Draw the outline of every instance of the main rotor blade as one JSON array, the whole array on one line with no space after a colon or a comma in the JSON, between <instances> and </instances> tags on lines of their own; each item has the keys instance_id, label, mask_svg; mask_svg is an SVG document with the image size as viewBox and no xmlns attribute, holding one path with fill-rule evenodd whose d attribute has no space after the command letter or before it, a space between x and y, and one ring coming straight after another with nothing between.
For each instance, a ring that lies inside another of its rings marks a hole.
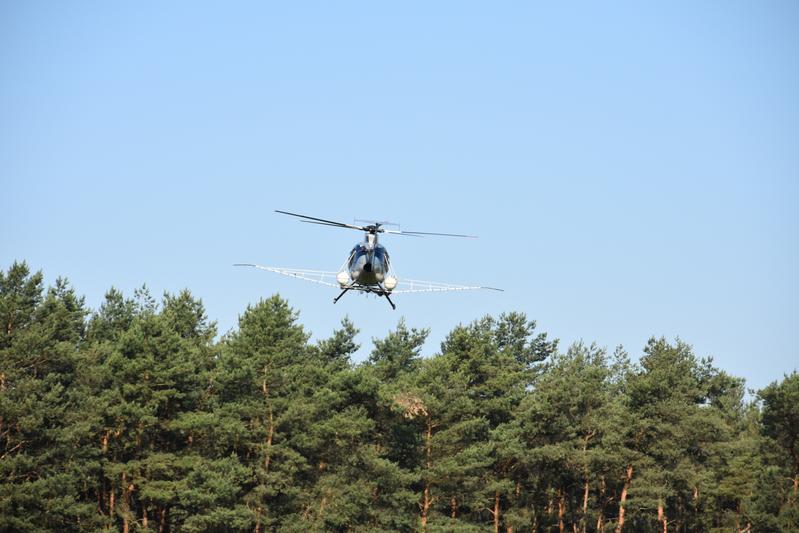
<instances>
[{"instance_id":1,"label":"main rotor blade","mask_svg":"<svg viewBox=\"0 0 799 533\"><path fill-rule=\"evenodd\" d=\"M275 210L275 212L309 220L321 224L341 227L359 230L362 231L367 231L367 229L363 227L319 218L279 210Z\"/></svg>"},{"instance_id":2,"label":"main rotor blade","mask_svg":"<svg viewBox=\"0 0 799 533\"><path fill-rule=\"evenodd\" d=\"M310 220L300 220L300 222L305 223L313 224L322 225L333 227L349 229L364 229L362 228L354 228L351 226L344 226L340 224L335 224L324 222L318 222Z\"/></svg>"},{"instance_id":3,"label":"main rotor blade","mask_svg":"<svg viewBox=\"0 0 799 533\"><path fill-rule=\"evenodd\" d=\"M429 232L407 231L401 231L395 233L410 235L414 235L419 236L423 235L440 236L461 237L466 238L478 238L477 236L460 234L439 233Z\"/></svg>"},{"instance_id":4,"label":"main rotor blade","mask_svg":"<svg viewBox=\"0 0 799 533\"><path fill-rule=\"evenodd\" d=\"M422 235L418 235L406 232L399 231L393 230L382 230L383 233L399 235L403 236L407 236L419 238L422 238Z\"/></svg>"}]
</instances>

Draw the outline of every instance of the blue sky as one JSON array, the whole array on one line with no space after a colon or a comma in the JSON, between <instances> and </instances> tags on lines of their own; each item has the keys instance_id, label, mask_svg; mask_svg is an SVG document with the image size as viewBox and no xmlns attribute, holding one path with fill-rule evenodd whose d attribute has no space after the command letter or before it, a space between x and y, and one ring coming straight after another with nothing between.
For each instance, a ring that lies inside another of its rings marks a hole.
<instances>
[{"instance_id":1,"label":"blue sky","mask_svg":"<svg viewBox=\"0 0 799 533\"><path fill-rule=\"evenodd\" d=\"M0 18L0 265L22 258L48 277L67 276L94 308L112 284L128 293L145 282L155 294L190 287L225 332L249 303L276 292L287 298L316 337L326 337L347 314L361 329L359 358L404 315L409 325L433 329L424 352L431 355L452 326L501 311L521 310L565 345L582 338L611 348L620 343L636 357L650 335L681 338L757 389L799 366L799 96L799 6L794 2L707 2L519 3L423 2L401 3L3 2ZM397 312L378 299L349 295L332 306L335 291L262 272L232 268L236 261L335 271L361 235L345 230L306 225L272 212L275 208L344 221L365 218L399 221L406 230L477 233L480 240L384 238L400 277L501 286L507 291L396 296Z\"/></svg>"}]
</instances>

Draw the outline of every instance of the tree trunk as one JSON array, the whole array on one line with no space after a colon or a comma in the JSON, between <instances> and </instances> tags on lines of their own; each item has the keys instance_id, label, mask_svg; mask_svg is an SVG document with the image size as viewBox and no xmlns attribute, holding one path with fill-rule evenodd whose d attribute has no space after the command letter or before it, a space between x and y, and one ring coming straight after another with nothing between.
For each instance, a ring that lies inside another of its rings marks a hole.
<instances>
[{"instance_id":1,"label":"tree trunk","mask_svg":"<svg viewBox=\"0 0 799 533\"><path fill-rule=\"evenodd\" d=\"M126 473L122 471L121 478L122 491L123 503L123 533L129 533L129 519L130 507L128 491L128 486L126 478Z\"/></svg>"},{"instance_id":2,"label":"tree trunk","mask_svg":"<svg viewBox=\"0 0 799 533\"><path fill-rule=\"evenodd\" d=\"M495 490L494 505L493 515L494 529L494 533L499 533L500 511L500 492Z\"/></svg>"},{"instance_id":3,"label":"tree trunk","mask_svg":"<svg viewBox=\"0 0 799 533\"><path fill-rule=\"evenodd\" d=\"M105 499L105 487L106 485L104 476L100 475L98 493L98 509L100 514L104 514L103 506ZM101 449L103 456L107 455L110 430L107 430L101 438ZM113 516L113 500L109 498L109 516ZM113 487L112 489L112 498L113 496Z\"/></svg>"},{"instance_id":4,"label":"tree trunk","mask_svg":"<svg viewBox=\"0 0 799 533\"><path fill-rule=\"evenodd\" d=\"M429 481L426 481L423 493L423 500L421 516L421 521L422 531L426 531L426 528L428 520L428 513L429 511L431 498Z\"/></svg>"},{"instance_id":5,"label":"tree trunk","mask_svg":"<svg viewBox=\"0 0 799 533\"><path fill-rule=\"evenodd\" d=\"M275 428L274 426L274 422L272 406L268 405L267 433L266 446L264 462L264 468L265 472L268 472L271 461L271 450ZM262 385L262 389L265 401L267 401L269 397L269 386L267 381L263 379Z\"/></svg>"},{"instance_id":6,"label":"tree trunk","mask_svg":"<svg viewBox=\"0 0 799 533\"><path fill-rule=\"evenodd\" d=\"M268 414L268 428L266 444L266 450L264 462L264 468L265 472L268 472L271 461L271 449L273 441L274 432L275 428L274 427L273 412L270 406Z\"/></svg>"},{"instance_id":7,"label":"tree trunk","mask_svg":"<svg viewBox=\"0 0 799 533\"><path fill-rule=\"evenodd\" d=\"M605 494L606 486L604 476L600 477L600 495L598 505L598 516L596 528L596 532L602 532L604 525L604 516Z\"/></svg>"},{"instance_id":8,"label":"tree trunk","mask_svg":"<svg viewBox=\"0 0 799 533\"><path fill-rule=\"evenodd\" d=\"M626 474L619 504L619 514L618 523L615 532L619 533L623 532L626 499L633 472L633 465L627 465Z\"/></svg>"},{"instance_id":9,"label":"tree trunk","mask_svg":"<svg viewBox=\"0 0 799 533\"><path fill-rule=\"evenodd\" d=\"M658 521L663 524L663 533L667 533L667 527L668 521L665 515L664 505L662 499L658 503L658 510L657 508L658 516Z\"/></svg>"},{"instance_id":10,"label":"tree trunk","mask_svg":"<svg viewBox=\"0 0 799 533\"><path fill-rule=\"evenodd\" d=\"M581 529L583 533L587 532L587 513L589 494L589 486L590 484L587 457L587 448L591 439L596 435L596 430L591 430L585 437L582 449L584 467L585 467L584 471L585 479L581 522L582 526Z\"/></svg>"},{"instance_id":11,"label":"tree trunk","mask_svg":"<svg viewBox=\"0 0 799 533\"><path fill-rule=\"evenodd\" d=\"M457 517L458 506L456 497L453 495L450 500L451 516L452 519L456 519Z\"/></svg>"},{"instance_id":12,"label":"tree trunk","mask_svg":"<svg viewBox=\"0 0 799 533\"><path fill-rule=\"evenodd\" d=\"M142 515L142 524L145 529L149 528L148 527L148 517L147 510L146 506L143 506Z\"/></svg>"},{"instance_id":13,"label":"tree trunk","mask_svg":"<svg viewBox=\"0 0 799 533\"><path fill-rule=\"evenodd\" d=\"M429 475L432 467L432 434L433 424L431 419L428 415L427 420L427 425L425 437L426 461L427 478L425 482L423 494L423 500L421 512L421 520L422 532L426 531L429 510L431 503L431 496Z\"/></svg>"},{"instance_id":14,"label":"tree trunk","mask_svg":"<svg viewBox=\"0 0 799 533\"><path fill-rule=\"evenodd\" d=\"M161 507L159 515L159 533L165 533L167 529L167 520L168 516L166 507Z\"/></svg>"},{"instance_id":15,"label":"tree trunk","mask_svg":"<svg viewBox=\"0 0 799 533\"><path fill-rule=\"evenodd\" d=\"M564 516L565 518L565 500L564 495L562 489L558 489L558 525L560 533L564 533L565 529Z\"/></svg>"},{"instance_id":16,"label":"tree trunk","mask_svg":"<svg viewBox=\"0 0 799 533\"><path fill-rule=\"evenodd\" d=\"M587 513L589 497L589 482L588 478L586 478L584 486L583 502L582 511L582 520L581 518L582 526L582 533L586 533L587 529Z\"/></svg>"},{"instance_id":17,"label":"tree trunk","mask_svg":"<svg viewBox=\"0 0 799 533\"><path fill-rule=\"evenodd\" d=\"M256 524L254 529L254 533L260 533L261 529L261 514L262 512L261 507L257 507L256 510Z\"/></svg>"}]
</instances>

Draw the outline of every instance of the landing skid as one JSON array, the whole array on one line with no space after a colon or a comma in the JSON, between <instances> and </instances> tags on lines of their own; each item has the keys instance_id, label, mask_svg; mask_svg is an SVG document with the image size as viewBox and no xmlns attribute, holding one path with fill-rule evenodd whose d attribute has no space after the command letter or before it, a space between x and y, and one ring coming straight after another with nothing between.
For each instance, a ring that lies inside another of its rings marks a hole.
<instances>
[{"instance_id":1,"label":"landing skid","mask_svg":"<svg viewBox=\"0 0 799 533\"><path fill-rule=\"evenodd\" d=\"M382 294L387 300L391 306L393 310L396 310L396 306L392 301L389 296L388 290L387 292L382 284L380 286L382 290Z\"/></svg>"},{"instance_id":2,"label":"landing skid","mask_svg":"<svg viewBox=\"0 0 799 533\"><path fill-rule=\"evenodd\" d=\"M353 287L354 283L352 283L343 289L341 293L338 296L333 299L333 303L336 304L340 298L344 296L345 292L346 293Z\"/></svg>"},{"instance_id":3,"label":"landing skid","mask_svg":"<svg viewBox=\"0 0 799 533\"><path fill-rule=\"evenodd\" d=\"M380 296L384 296L387 300L393 310L396 310L396 306L391 299L388 292L383 285L379 285L381 291L370 290L366 290L359 288L355 290L361 290L368 293L374 293ZM350 283L348 286L344 287L342 291L338 296L333 299L333 303L335 304L350 290L355 288L355 283Z\"/></svg>"}]
</instances>

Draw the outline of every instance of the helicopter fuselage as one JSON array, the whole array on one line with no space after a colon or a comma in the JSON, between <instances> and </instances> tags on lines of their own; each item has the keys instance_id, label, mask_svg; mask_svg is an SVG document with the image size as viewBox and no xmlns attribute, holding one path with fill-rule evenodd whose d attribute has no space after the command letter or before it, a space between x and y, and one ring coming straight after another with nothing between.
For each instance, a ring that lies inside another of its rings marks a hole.
<instances>
[{"instance_id":1,"label":"helicopter fuselage","mask_svg":"<svg viewBox=\"0 0 799 533\"><path fill-rule=\"evenodd\" d=\"M389 276L390 264L389 255L385 247L379 244L375 235L367 234L365 240L355 245L351 252L347 265L347 269L351 280L359 285L378 287L386 281Z\"/></svg>"}]
</instances>

